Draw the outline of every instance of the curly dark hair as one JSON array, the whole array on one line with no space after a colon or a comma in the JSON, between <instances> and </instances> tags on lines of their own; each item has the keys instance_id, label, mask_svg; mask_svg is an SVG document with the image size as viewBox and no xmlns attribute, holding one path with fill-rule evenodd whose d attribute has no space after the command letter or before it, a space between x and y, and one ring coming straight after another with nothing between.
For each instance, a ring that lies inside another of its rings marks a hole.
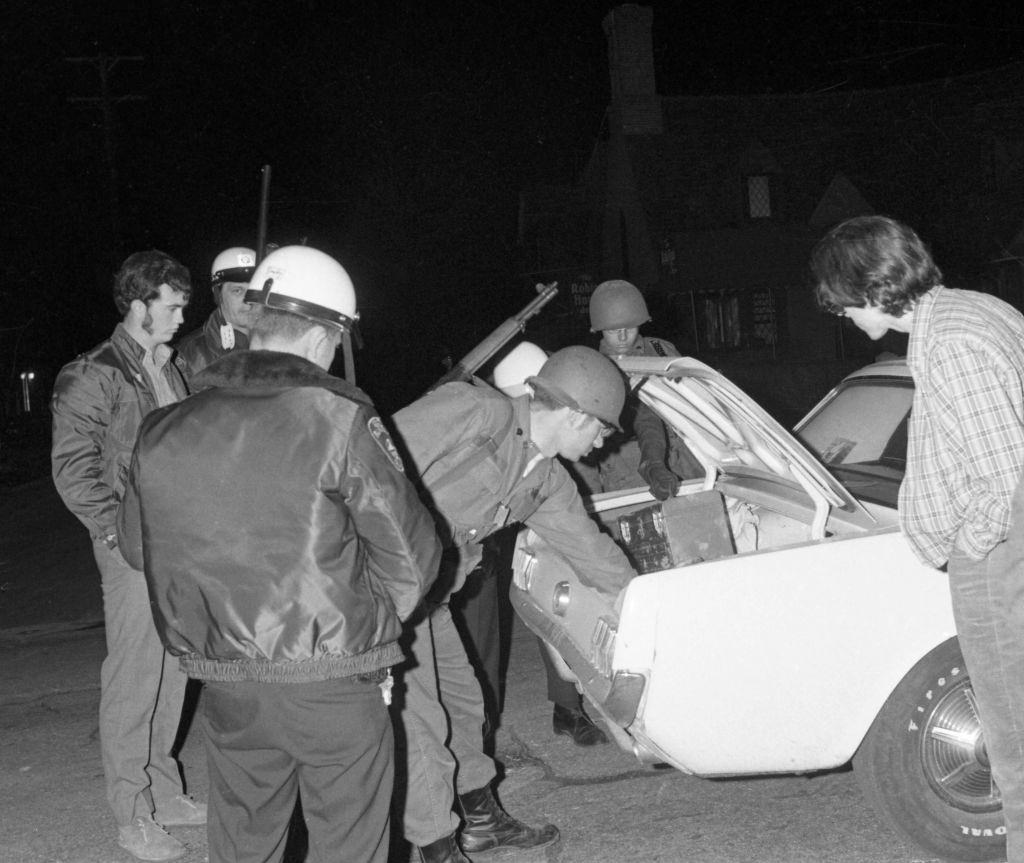
<instances>
[{"instance_id":1,"label":"curly dark hair","mask_svg":"<svg viewBox=\"0 0 1024 863\"><path fill-rule=\"evenodd\" d=\"M918 298L942 282L942 273L934 262L926 245L909 226L884 216L863 216L846 220L830 230L816 245L812 253L810 265L816 283L815 294L819 306L826 311L837 313L844 307L878 306L884 313L898 317L913 307Z\"/></svg>"},{"instance_id":2,"label":"curly dark hair","mask_svg":"<svg viewBox=\"0 0 1024 863\"><path fill-rule=\"evenodd\" d=\"M124 315L128 312L132 301L137 299L147 304L159 297L159 289L162 284L167 284L169 288L184 295L187 301L191 295L191 277L188 269L176 260L165 253L154 249L135 253L129 256L123 263L114 277L113 290L113 298L119 312Z\"/></svg>"}]
</instances>

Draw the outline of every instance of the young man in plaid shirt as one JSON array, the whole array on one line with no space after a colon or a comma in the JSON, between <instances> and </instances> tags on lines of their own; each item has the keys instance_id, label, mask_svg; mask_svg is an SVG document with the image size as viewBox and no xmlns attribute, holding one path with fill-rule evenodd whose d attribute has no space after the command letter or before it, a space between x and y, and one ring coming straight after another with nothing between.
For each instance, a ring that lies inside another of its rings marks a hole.
<instances>
[{"instance_id":1,"label":"young man in plaid shirt","mask_svg":"<svg viewBox=\"0 0 1024 863\"><path fill-rule=\"evenodd\" d=\"M1024 863L1024 536L1019 528L1024 517L1024 490L1019 486L1024 462L1024 318L1019 311L991 295L945 287L927 248L911 228L883 216L853 218L833 228L816 246L811 261L819 306L846 318L875 341L891 330L909 334L907 361L916 385L910 421L906 472L899 499L900 525L921 562L948 572L959 641L976 696L992 770L1002 795L1007 834L1008 863Z\"/></svg>"}]
</instances>

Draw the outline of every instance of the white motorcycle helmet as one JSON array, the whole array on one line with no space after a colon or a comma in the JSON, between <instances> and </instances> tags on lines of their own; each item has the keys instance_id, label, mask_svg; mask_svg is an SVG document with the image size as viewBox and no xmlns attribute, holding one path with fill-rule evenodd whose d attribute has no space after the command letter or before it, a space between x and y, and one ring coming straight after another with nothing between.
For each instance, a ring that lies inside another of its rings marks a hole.
<instances>
[{"instance_id":1,"label":"white motorcycle helmet","mask_svg":"<svg viewBox=\"0 0 1024 863\"><path fill-rule=\"evenodd\" d=\"M511 398L527 393L526 379L537 374L547 360L547 354L539 347L531 342L523 341L517 345L500 361L494 366L493 379L494 386Z\"/></svg>"},{"instance_id":2,"label":"white motorcycle helmet","mask_svg":"<svg viewBox=\"0 0 1024 863\"><path fill-rule=\"evenodd\" d=\"M244 247L231 247L221 252L215 257L211 269L211 285L216 287L226 282L239 283L249 283L256 266L256 252L252 249Z\"/></svg>"},{"instance_id":3,"label":"white motorcycle helmet","mask_svg":"<svg viewBox=\"0 0 1024 863\"><path fill-rule=\"evenodd\" d=\"M273 251L257 266L245 295L246 302L293 313L347 332L358 319L354 286L346 271L335 259L323 252L307 246L283 246Z\"/></svg>"}]
</instances>

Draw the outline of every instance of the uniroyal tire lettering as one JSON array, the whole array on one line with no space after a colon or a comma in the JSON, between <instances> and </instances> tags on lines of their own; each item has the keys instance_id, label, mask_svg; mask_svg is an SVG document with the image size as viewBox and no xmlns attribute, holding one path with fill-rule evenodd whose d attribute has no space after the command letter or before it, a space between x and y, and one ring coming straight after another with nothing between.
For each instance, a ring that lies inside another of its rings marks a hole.
<instances>
[{"instance_id":1,"label":"uniroyal tire lettering","mask_svg":"<svg viewBox=\"0 0 1024 863\"><path fill-rule=\"evenodd\" d=\"M869 801L897 831L936 856L929 859L1004 859L1006 834L996 792L948 785L940 753L929 748L943 744L942 734L926 738L931 728L944 729L962 705L950 697L963 698L961 690L969 686L969 677L954 637L935 647L910 670L892 692L854 757L854 775ZM980 772L984 767L968 747L958 752L964 764Z\"/></svg>"},{"instance_id":2,"label":"uniroyal tire lettering","mask_svg":"<svg viewBox=\"0 0 1024 863\"><path fill-rule=\"evenodd\" d=\"M997 836L1005 836L1007 831L1005 826L1000 826L993 828L982 828L970 827L966 825L960 825L961 834L967 836L982 838L991 838Z\"/></svg>"}]
</instances>

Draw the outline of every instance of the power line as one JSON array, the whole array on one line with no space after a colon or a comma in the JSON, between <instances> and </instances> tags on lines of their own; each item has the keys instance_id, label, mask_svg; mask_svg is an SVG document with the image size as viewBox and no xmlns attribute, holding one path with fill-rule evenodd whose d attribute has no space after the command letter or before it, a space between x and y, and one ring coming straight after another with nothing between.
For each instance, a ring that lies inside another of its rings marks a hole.
<instances>
[{"instance_id":1,"label":"power line","mask_svg":"<svg viewBox=\"0 0 1024 863\"><path fill-rule=\"evenodd\" d=\"M121 226L119 196L119 180L116 156L115 123L114 106L119 103L142 101L148 97L138 94L112 95L110 87L111 75L117 65L123 62L140 62L144 60L143 56L108 55L103 54L94 56L65 57L66 61L73 64L89 64L98 72L100 90L99 95L86 97L69 97L70 102L98 108L101 112L104 137L104 150L107 167L109 207L113 246L116 251L121 251Z\"/></svg>"}]
</instances>

